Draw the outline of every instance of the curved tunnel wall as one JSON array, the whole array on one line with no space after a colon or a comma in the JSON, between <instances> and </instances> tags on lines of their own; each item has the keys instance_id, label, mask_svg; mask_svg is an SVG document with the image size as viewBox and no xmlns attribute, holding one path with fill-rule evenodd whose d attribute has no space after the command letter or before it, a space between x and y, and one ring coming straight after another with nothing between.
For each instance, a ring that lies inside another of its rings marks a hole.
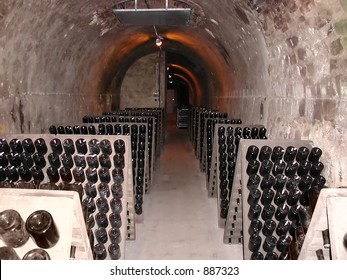
<instances>
[{"instance_id":1,"label":"curved tunnel wall","mask_svg":"<svg viewBox=\"0 0 347 280\"><path fill-rule=\"evenodd\" d=\"M326 177L330 186L347 185L346 151L347 101L346 49L347 45L347 0L291 0L287 1L263 0L220 0L216 1L196 0L196 4L205 12L198 25L183 31L173 28L162 30L165 37L178 45L183 45L187 50L195 53L205 71L207 84L203 89L202 105L228 112L231 117L241 117L245 123L261 123L267 126L271 138L287 139L291 138L312 139L317 146L323 147L326 166ZM0 4L0 133L37 132L46 132L49 125L55 122L63 123L79 121L84 114L97 114L112 107L112 94L119 91L121 78L131 60L125 61L124 57L132 57L131 53L151 39L153 32L141 27L125 28L118 26L108 8L112 6L114 1L87 0L82 2L70 0L21 1L3 0Z\"/></svg>"}]
</instances>

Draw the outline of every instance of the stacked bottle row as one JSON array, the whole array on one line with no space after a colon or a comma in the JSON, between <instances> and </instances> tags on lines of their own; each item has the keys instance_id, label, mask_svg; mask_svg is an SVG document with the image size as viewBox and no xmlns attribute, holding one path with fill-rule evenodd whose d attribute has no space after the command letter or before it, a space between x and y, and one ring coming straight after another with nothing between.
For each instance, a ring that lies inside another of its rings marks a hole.
<instances>
[{"instance_id":1,"label":"stacked bottle row","mask_svg":"<svg viewBox=\"0 0 347 280\"><path fill-rule=\"evenodd\" d=\"M205 118L205 135L203 142L203 148L202 157L200 161L202 171L206 173L207 182L207 186L208 186L210 179L210 177L209 179L211 167L213 148L213 144L215 125L218 124L240 124L243 122L239 119L235 119L215 118L211 118L207 117L209 118Z\"/></svg>"},{"instance_id":2,"label":"stacked bottle row","mask_svg":"<svg viewBox=\"0 0 347 280\"><path fill-rule=\"evenodd\" d=\"M215 139L217 154L217 169L218 179L216 180L218 208L219 214L219 225L223 228L229 211L230 197L231 196L235 172L236 162L238 154L239 144L241 139L266 139L266 128L257 126L245 126L218 124L216 127L215 135L216 139Z\"/></svg>"},{"instance_id":3,"label":"stacked bottle row","mask_svg":"<svg viewBox=\"0 0 347 280\"><path fill-rule=\"evenodd\" d=\"M299 146L291 145L284 147L280 145L264 145L260 147L254 144L248 147L246 155L247 166L245 171L247 180L242 193L244 203L243 207L244 227L244 245L245 259L297 259L305 237L320 189L324 187L325 179L321 174L324 166L320 159L322 151L316 147Z\"/></svg>"},{"instance_id":4,"label":"stacked bottle row","mask_svg":"<svg viewBox=\"0 0 347 280\"><path fill-rule=\"evenodd\" d=\"M117 116L130 117L128 116L135 117L154 117L155 121L154 123L155 137L156 156L159 157L164 140L164 118L163 109L161 108L127 108L124 110L120 110L105 112L102 113L102 115L109 116Z\"/></svg>"},{"instance_id":5,"label":"stacked bottle row","mask_svg":"<svg viewBox=\"0 0 347 280\"><path fill-rule=\"evenodd\" d=\"M3 160L1 168L5 170L6 178L2 183L2 187L33 188L55 190L72 190L78 192L84 212L88 233L95 258L120 259L124 253L124 241L120 247L120 242L125 235L126 224L120 231L121 222L126 223L128 176L132 172L129 168L130 160L130 144L129 137L120 136L112 140L98 136L69 136L35 135L28 137L21 135L12 135L13 138L8 141L4 138L0 142L0 152ZM101 257L98 253L101 247L105 247ZM15 161L9 160L14 157L20 159Z\"/></svg>"},{"instance_id":6,"label":"stacked bottle row","mask_svg":"<svg viewBox=\"0 0 347 280\"><path fill-rule=\"evenodd\" d=\"M94 130L98 135L130 135L131 137L132 156L134 183L135 185L136 177L137 176L142 176L142 170L139 171L140 174L138 175L138 170L137 165L142 166L143 164L145 169L144 172L143 179L145 183L145 190L148 191L150 187L152 181L154 169L154 163L153 159L155 159L154 150L154 139L153 122L153 118L137 118L142 122L138 123L126 123L122 122L118 123L104 123L94 124L94 123L87 125L90 129L87 131L83 130L83 133L89 134L89 130ZM57 126L53 125L49 127L50 134L60 134L59 127L64 127L60 125ZM145 153L144 163L138 161L137 150L143 149ZM87 127L83 124L82 127Z\"/></svg>"}]
</instances>

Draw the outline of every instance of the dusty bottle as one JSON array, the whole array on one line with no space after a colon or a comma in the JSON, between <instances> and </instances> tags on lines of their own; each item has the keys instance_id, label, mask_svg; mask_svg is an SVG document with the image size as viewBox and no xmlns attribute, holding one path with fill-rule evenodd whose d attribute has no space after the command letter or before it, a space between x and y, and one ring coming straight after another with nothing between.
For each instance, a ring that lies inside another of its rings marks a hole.
<instances>
[{"instance_id":1,"label":"dusty bottle","mask_svg":"<svg viewBox=\"0 0 347 280\"><path fill-rule=\"evenodd\" d=\"M19 212L13 209L6 209L0 213L0 236L1 240L6 244L4 245L14 248L21 247L27 242L29 238L29 234L25 227L25 223Z\"/></svg>"}]
</instances>

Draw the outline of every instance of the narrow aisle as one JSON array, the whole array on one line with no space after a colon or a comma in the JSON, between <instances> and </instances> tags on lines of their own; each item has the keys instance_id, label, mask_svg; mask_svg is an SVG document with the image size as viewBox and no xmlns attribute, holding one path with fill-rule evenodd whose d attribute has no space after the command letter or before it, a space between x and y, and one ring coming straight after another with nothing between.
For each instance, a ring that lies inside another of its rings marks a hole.
<instances>
[{"instance_id":1,"label":"narrow aisle","mask_svg":"<svg viewBox=\"0 0 347 280\"><path fill-rule=\"evenodd\" d=\"M228 245L223 243L223 230L218 227L216 199L207 197L205 174L199 170L199 163L194 154L194 150L189 140L188 131L184 129L177 129L171 117L168 121L168 134L158 167L155 173L155 180L149 194L145 195L143 222L136 224L136 240L126 242L126 259L132 260L141 259L179 259L183 260L192 259L242 259L241 245Z\"/></svg>"}]
</instances>

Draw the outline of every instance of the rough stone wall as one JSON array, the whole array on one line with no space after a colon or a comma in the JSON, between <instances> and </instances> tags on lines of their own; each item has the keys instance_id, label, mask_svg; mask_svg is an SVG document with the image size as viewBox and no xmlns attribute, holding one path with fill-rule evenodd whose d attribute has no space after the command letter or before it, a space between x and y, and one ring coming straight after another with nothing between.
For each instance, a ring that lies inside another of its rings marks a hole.
<instances>
[{"instance_id":1,"label":"rough stone wall","mask_svg":"<svg viewBox=\"0 0 347 280\"><path fill-rule=\"evenodd\" d=\"M233 116L239 116L247 123L259 123L267 125L270 139L297 139L312 140L314 145L322 148L325 167L324 173L329 187L347 186L347 163L345 159L347 155L346 133L347 125L346 70L347 40L347 0L321 0L255 1L247 1L263 30L268 56L266 62L267 74L264 78L267 84L265 94L255 89L239 86L230 93L228 112Z\"/></svg>"}]
</instances>

